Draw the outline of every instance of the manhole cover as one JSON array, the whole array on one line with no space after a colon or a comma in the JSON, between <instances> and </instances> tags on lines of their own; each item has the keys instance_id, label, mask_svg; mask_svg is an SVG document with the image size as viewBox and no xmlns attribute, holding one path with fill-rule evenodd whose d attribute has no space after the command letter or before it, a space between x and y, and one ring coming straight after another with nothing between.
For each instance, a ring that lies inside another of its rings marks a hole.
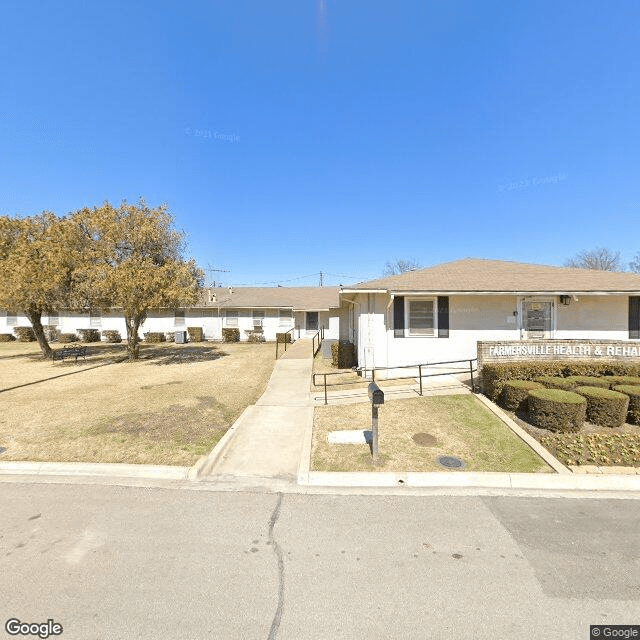
<instances>
[{"instance_id":1,"label":"manhole cover","mask_svg":"<svg viewBox=\"0 0 640 640\"><path fill-rule=\"evenodd\" d=\"M466 467L465 462L459 458L451 456L441 456L437 458L437 463L446 468L454 469L458 469Z\"/></svg>"},{"instance_id":2,"label":"manhole cover","mask_svg":"<svg viewBox=\"0 0 640 640\"><path fill-rule=\"evenodd\" d=\"M437 439L432 435L427 433L421 432L422 433L417 433L412 436L412 439L416 444L427 447L434 446L437 444Z\"/></svg>"}]
</instances>

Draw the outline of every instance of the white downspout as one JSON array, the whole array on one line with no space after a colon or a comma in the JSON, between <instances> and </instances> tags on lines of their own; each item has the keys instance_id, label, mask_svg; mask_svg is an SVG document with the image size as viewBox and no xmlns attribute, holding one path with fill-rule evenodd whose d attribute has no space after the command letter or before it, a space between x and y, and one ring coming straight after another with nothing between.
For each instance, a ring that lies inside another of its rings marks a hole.
<instances>
[{"instance_id":1,"label":"white downspout","mask_svg":"<svg viewBox=\"0 0 640 640\"><path fill-rule=\"evenodd\" d=\"M389 338L390 334L389 323L389 312L390 306L394 303L395 294L390 294L390 300L386 308L386 316L385 321L387 326L386 333L386 361L385 366L389 367Z\"/></svg>"}]
</instances>

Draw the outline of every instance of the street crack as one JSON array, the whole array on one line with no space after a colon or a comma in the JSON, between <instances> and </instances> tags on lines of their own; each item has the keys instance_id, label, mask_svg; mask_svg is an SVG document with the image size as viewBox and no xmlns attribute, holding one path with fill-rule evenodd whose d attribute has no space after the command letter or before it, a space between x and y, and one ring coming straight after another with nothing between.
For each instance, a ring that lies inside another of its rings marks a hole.
<instances>
[{"instance_id":1,"label":"street crack","mask_svg":"<svg viewBox=\"0 0 640 640\"><path fill-rule=\"evenodd\" d=\"M274 538L273 530L280 514L283 496L283 493L278 493L278 500L270 519L269 523L268 542L272 547L277 558L279 587L278 588L278 603L268 636L268 640L275 640L280 626L284 605L284 558L282 550L279 544Z\"/></svg>"}]
</instances>

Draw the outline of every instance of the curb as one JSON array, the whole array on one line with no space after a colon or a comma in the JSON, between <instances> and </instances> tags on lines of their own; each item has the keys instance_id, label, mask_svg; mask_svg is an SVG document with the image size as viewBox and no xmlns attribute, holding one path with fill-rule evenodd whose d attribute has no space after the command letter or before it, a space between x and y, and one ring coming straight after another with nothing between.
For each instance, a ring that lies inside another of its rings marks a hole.
<instances>
[{"instance_id":1,"label":"curb","mask_svg":"<svg viewBox=\"0 0 640 640\"><path fill-rule=\"evenodd\" d=\"M33 462L1 462L0 467L0 475L22 474L44 476L86 476L101 477L185 480L189 479L189 467L111 463L65 463Z\"/></svg>"},{"instance_id":2,"label":"curb","mask_svg":"<svg viewBox=\"0 0 640 640\"><path fill-rule=\"evenodd\" d=\"M425 472L417 473L367 472L309 472L306 486L323 487L375 487L379 488L400 487L445 489L452 488L497 489L569 491L627 491L640 493L640 475L616 475L612 474L592 475L585 474L505 473L479 472Z\"/></svg>"}]
</instances>

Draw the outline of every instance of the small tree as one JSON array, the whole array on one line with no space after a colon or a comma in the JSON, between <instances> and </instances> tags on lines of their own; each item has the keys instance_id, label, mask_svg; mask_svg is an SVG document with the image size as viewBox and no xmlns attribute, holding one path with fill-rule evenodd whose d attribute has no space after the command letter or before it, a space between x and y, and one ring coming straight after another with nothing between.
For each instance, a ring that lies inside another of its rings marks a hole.
<instances>
[{"instance_id":1,"label":"small tree","mask_svg":"<svg viewBox=\"0 0 640 640\"><path fill-rule=\"evenodd\" d=\"M607 248L600 247L592 250L583 250L565 262L565 266L575 268L589 269L605 271L624 271L624 267L621 260L620 252L614 252Z\"/></svg>"},{"instance_id":2,"label":"small tree","mask_svg":"<svg viewBox=\"0 0 640 640\"><path fill-rule=\"evenodd\" d=\"M174 220L165 205L151 209L141 198L137 204L130 204L124 201L116 208L106 201L101 207L85 208L73 214L72 218L81 231L84 239L84 250L88 259L86 268L80 279L83 283L82 292L93 307L118 307L123 309L127 332L127 348L130 361L139 358L139 329L150 309L175 308L195 303L205 275L192 260L183 258L185 233L173 228Z\"/></svg>"},{"instance_id":3,"label":"small tree","mask_svg":"<svg viewBox=\"0 0 640 640\"><path fill-rule=\"evenodd\" d=\"M383 276L388 277L386 276L398 275L410 271L421 268L421 264L415 259L397 259L395 260L386 262L383 272Z\"/></svg>"},{"instance_id":4,"label":"small tree","mask_svg":"<svg viewBox=\"0 0 640 640\"><path fill-rule=\"evenodd\" d=\"M633 271L637 273L640 273L640 252L638 252L629 264L629 268Z\"/></svg>"},{"instance_id":5,"label":"small tree","mask_svg":"<svg viewBox=\"0 0 640 640\"><path fill-rule=\"evenodd\" d=\"M50 212L44 212L40 215L23 218L0 216L0 308L23 312L29 320L44 357L52 357L52 352L42 326L42 316L66 306L73 295L73 273L81 253L77 251L77 236L75 228L69 221Z\"/></svg>"}]
</instances>

